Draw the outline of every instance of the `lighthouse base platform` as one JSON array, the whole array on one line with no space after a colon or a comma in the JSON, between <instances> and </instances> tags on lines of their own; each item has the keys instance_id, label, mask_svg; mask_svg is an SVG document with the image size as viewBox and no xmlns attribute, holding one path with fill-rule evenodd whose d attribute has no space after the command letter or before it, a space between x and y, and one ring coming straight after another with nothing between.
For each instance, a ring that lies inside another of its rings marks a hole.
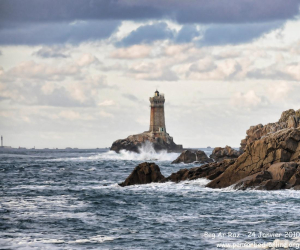
<instances>
[{"instance_id":1,"label":"lighthouse base platform","mask_svg":"<svg viewBox=\"0 0 300 250\"><path fill-rule=\"evenodd\" d=\"M164 132L159 132L147 131L145 132L140 134L132 135L129 136L125 139L121 139L114 141L110 149L116 152L118 152L121 150L133 151L134 152L139 153L139 149L143 146L143 144L147 141L153 144L154 149L158 152L164 150L168 151L169 152L176 152L180 153L184 150L183 149L182 145L178 145L174 143L173 139L168 133Z\"/></svg>"}]
</instances>

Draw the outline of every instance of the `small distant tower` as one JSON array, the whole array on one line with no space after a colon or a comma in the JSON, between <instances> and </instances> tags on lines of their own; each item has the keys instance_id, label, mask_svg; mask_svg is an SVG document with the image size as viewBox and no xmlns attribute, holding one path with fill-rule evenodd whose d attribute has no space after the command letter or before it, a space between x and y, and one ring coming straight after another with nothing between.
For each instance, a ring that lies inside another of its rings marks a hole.
<instances>
[{"instance_id":1,"label":"small distant tower","mask_svg":"<svg viewBox=\"0 0 300 250\"><path fill-rule=\"evenodd\" d=\"M155 132L166 133L165 121L164 112L164 107L165 99L163 94L161 94L156 90L154 94L154 96L149 98L151 105L150 104L151 109L150 118L150 132Z\"/></svg>"},{"instance_id":2,"label":"small distant tower","mask_svg":"<svg viewBox=\"0 0 300 250\"><path fill-rule=\"evenodd\" d=\"M3 147L3 136L1 134L1 147Z\"/></svg>"}]
</instances>

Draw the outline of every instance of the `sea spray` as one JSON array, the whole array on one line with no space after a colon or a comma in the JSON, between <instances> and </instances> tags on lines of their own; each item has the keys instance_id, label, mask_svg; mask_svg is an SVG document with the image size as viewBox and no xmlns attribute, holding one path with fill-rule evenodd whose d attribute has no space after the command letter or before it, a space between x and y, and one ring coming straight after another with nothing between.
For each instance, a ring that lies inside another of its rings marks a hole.
<instances>
[{"instance_id":1,"label":"sea spray","mask_svg":"<svg viewBox=\"0 0 300 250\"><path fill-rule=\"evenodd\" d=\"M118 153L114 152L115 151L110 151L100 155L104 158L102 159L119 160L123 160L142 161L172 161L176 159L179 155L179 153L169 153L165 150L160 151L156 152L151 142L146 141L139 149L139 153L122 150Z\"/></svg>"},{"instance_id":2,"label":"sea spray","mask_svg":"<svg viewBox=\"0 0 300 250\"><path fill-rule=\"evenodd\" d=\"M165 150L160 151L156 152L151 142L146 141L139 149L139 153L129 151L125 150L121 150L118 154L114 151L109 151L102 153L90 156L79 157L75 158L61 158L53 159L50 161L99 161L103 160L104 161L108 160L115 161L172 161L176 159L179 155L179 153L169 153Z\"/></svg>"}]
</instances>

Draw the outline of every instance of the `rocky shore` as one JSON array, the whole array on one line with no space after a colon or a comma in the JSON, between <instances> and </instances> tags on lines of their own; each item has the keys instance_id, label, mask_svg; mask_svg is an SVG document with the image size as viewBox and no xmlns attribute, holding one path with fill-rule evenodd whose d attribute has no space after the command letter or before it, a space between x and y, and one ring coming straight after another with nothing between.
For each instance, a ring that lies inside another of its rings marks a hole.
<instances>
[{"instance_id":1,"label":"rocky shore","mask_svg":"<svg viewBox=\"0 0 300 250\"><path fill-rule=\"evenodd\" d=\"M213 161L212 159L208 158L204 151L198 150L184 150L177 159L172 162L172 164L181 163L191 163L195 162L203 164L204 163L208 163Z\"/></svg>"},{"instance_id":2,"label":"rocky shore","mask_svg":"<svg viewBox=\"0 0 300 250\"><path fill-rule=\"evenodd\" d=\"M125 150L134 152L139 153L139 150L145 142L150 142L153 146L156 152L157 151L165 150L169 152L182 152L182 145L178 145L174 143L173 138L167 133L157 133L151 132L146 131L146 132L140 134L128 136L126 139L120 139L115 141L110 148L110 150L112 150L118 153L121 151L119 150Z\"/></svg>"},{"instance_id":3,"label":"rocky shore","mask_svg":"<svg viewBox=\"0 0 300 250\"><path fill-rule=\"evenodd\" d=\"M264 126L260 124L256 126L252 126L247 132L247 136L241 143L243 153L226 146L225 148L215 148L211 157L215 162L208 163L201 166L188 169L182 169L177 172L165 177L161 175L159 167L153 163L144 163L137 166L132 174L121 184L122 186L155 182L165 182L167 181L178 182L186 180L194 180L198 178L206 178L212 181L206 185L210 188L223 188L231 186L237 189L243 190L248 189L272 190L285 189L300 189L300 111L289 110L282 113L280 120L275 123L271 123ZM185 150L173 163L183 162L188 163L197 161L198 157L204 162L210 160L207 156L203 156L202 152ZM149 176L146 179L145 175Z\"/></svg>"}]
</instances>

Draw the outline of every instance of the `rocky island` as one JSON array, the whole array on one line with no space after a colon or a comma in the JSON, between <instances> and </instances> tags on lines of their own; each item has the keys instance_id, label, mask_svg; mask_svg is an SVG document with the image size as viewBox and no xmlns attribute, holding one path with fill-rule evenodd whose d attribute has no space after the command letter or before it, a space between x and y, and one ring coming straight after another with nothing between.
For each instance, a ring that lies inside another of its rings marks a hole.
<instances>
[{"instance_id":1,"label":"rocky island","mask_svg":"<svg viewBox=\"0 0 300 250\"><path fill-rule=\"evenodd\" d=\"M165 124L164 107L165 100L164 95L156 91L153 97L149 97L151 110L150 115L150 126L149 130L139 134L129 136L125 139L121 139L114 141L110 149L118 153L121 150L133 151L134 152L139 153L139 150L145 142L151 142L153 146L156 151L166 150L169 152L182 152L182 145L178 145L174 142L172 137L167 133Z\"/></svg>"},{"instance_id":2,"label":"rocky island","mask_svg":"<svg viewBox=\"0 0 300 250\"><path fill-rule=\"evenodd\" d=\"M188 169L182 169L168 177L160 176L160 171L158 166L154 168L153 163L149 164L155 169L155 178L142 178L148 182L142 181L136 182L128 180L124 182L122 186L126 186L126 182L130 185L154 182L164 182L169 181L178 182L186 180L193 180L199 178L206 178L212 181L205 185L210 188L223 188L231 186L236 189L244 190L249 188L254 189L267 190L290 189L300 189L300 110L296 111L291 109L283 112L278 122L268 124L264 126L260 124L256 126L252 126L247 132L247 137L241 141L241 146L243 153L233 150L228 147L224 149L218 148L214 150L216 155L220 156L216 162L208 163L201 166ZM145 171L145 165L143 165L143 174L140 170L140 165L134 170L140 174L134 176L136 177L152 171ZM133 178L130 175L127 179ZM180 158L184 159L184 155Z\"/></svg>"}]
</instances>

